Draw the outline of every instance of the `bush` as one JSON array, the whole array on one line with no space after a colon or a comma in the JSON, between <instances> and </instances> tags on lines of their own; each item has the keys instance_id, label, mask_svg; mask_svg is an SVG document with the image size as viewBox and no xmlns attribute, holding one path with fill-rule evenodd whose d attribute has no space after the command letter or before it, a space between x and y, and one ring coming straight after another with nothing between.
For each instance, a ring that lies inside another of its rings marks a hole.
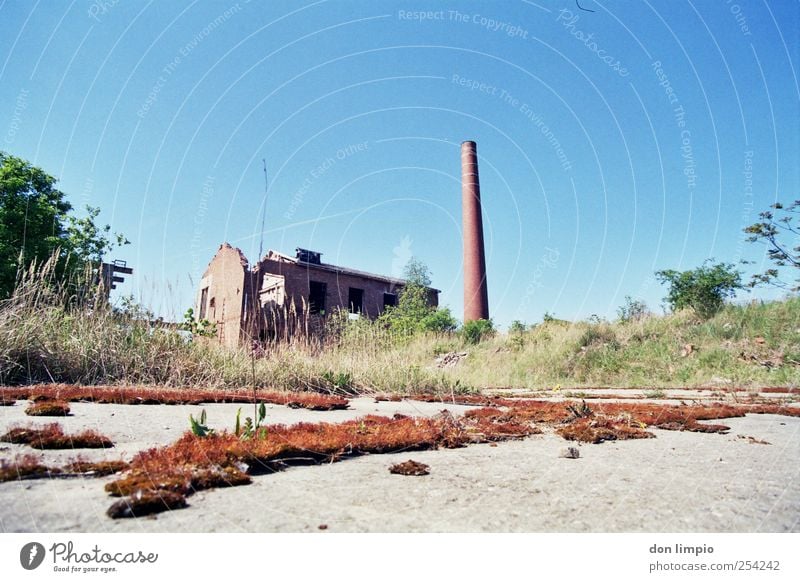
<instances>
[{"instance_id":1,"label":"bush","mask_svg":"<svg viewBox=\"0 0 800 582\"><path fill-rule=\"evenodd\" d=\"M423 331L427 331L439 333L445 333L455 331L457 325L457 321L452 315L449 308L437 308L432 311L420 321L420 327Z\"/></svg>"},{"instance_id":2,"label":"bush","mask_svg":"<svg viewBox=\"0 0 800 582\"><path fill-rule=\"evenodd\" d=\"M740 272L734 269L734 265L725 263L711 264L707 261L701 266L696 269L682 272L671 270L656 271L656 276L660 282L670 284L670 289L666 299L673 311L691 307L702 319L709 319L722 309L726 298L733 298L738 290L743 288Z\"/></svg>"},{"instance_id":3,"label":"bush","mask_svg":"<svg viewBox=\"0 0 800 582\"><path fill-rule=\"evenodd\" d=\"M632 299L630 296L626 296L624 303L617 311L620 322L625 323L638 321L650 315L649 309L644 301L636 300Z\"/></svg>"},{"instance_id":4,"label":"bush","mask_svg":"<svg viewBox=\"0 0 800 582\"><path fill-rule=\"evenodd\" d=\"M456 329L457 323L448 308L437 308L431 304L431 293L428 287L430 283L430 276L427 269L421 262L412 258L405 270L407 282L400 294L398 305L393 307L387 307L378 320L386 328L400 335L409 336L419 332L434 332L441 333L450 332Z\"/></svg>"},{"instance_id":5,"label":"bush","mask_svg":"<svg viewBox=\"0 0 800 582\"><path fill-rule=\"evenodd\" d=\"M471 344L476 344L480 342L484 339L493 336L495 333L495 329L492 320L478 319L480 320L466 321L462 327L461 332L464 342Z\"/></svg>"},{"instance_id":6,"label":"bush","mask_svg":"<svg viewBox=\"0 0 800 582\"><path fill-rule=\"evenodd\" d=\"M521 334L525 332L527 328L526 324L518 320L514 320L510 325L508 331L510 335L517 334Z\"/></svg>"}]
</instances>

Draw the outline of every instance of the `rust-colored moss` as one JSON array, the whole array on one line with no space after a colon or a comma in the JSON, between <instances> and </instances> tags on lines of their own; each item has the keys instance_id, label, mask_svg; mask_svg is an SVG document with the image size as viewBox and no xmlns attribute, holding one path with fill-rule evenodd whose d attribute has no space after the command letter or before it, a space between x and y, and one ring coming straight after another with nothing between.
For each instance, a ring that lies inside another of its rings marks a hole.
<instances>
[{"instance_id":1,"label":"rust-colored moss","mask_svg":"<svg viewBox=\"0 0 800 582\"><path fill-rule=\"evenodd\" d=\"M56 422L39 427L16 427L12 428L0 438L1 441L19 444L25 444L38 449L100 448L114 447L112 441L94 430L89 429L73 435L65 434L62 427Z\"/></svg>"},{"instance_id":2,"label":"rust-colored moss","mask_svg":"<svg viewBox=\"0 0 800 582\"><path fill-rule=\"evenodd\" d=\"M119 460L115 461L108 461L92 462L80 459L70 463L62 469L65 473L99 477L121 472L127 469L129 465L127 462Z\"/></svg>"},{"instance_id":3,"label":"rust-colored moss","mask_svg":"<svg viewBox=\"0 0 800 582\"><path fill-rule=\"evenodd\" d=\"M132 495L142 491L169 491L187 495L196 490L217 487L242 485L250 482L250 477L242 469L243 464L254 467L271 467L278 463L314 463L339 460L346 456L461 446L470 443L519 438L536 432L536 428L517 423L497 423L481 418L455 418L450 413L444 412L432 418L366 416L362 418L341 423L301 423L290 426L282 425L267 426L264 438L243 440L227 432L217 433L203 438L187 433L170 446L150 449L136 455L131 462L129 472L106 486L106 491L115 496Z\"/></svg>"},{"instance_id":4,"label":"rust-colored moss","mask_svg":"<svg viewBox=\"0 0 800 582\"><path fill-rule=\"evenodd\" d=\"M34 455L26 454L27 455L17 456L12 460L0 459L0 482L28 479L41 478L46 478L61 472L58 468L48 467L42 464L39 458Z\"/></svg>"},{"instance_id":5,"label":"rust-colored moss","mask_svg":"<svg viewBox=\"0 0 800 582\"><path fill-rule=\"evenodd\" d=\"M568 424L557 429L558 434L567 440L597 444L606 441L650 438L654 438L653 434L633 425L624 419L614 419L607 417L579 417Z\"/></svg>"},{"instance_id":6,"label":"rust-colored moss","mask_svg":"<svg viewBox=\"0 0 800 582\"><path fill-rule=\"evenodd\" d=\"M135 469L128 474L110 483L106 484L105 489L110 495L119 497L133 495L142 491L164 491L185 494L190 491L190 480L185 472L172 467L165 467L160 473L150 473Z\"/></svg>"},{"instance_id":7,"label":"rust-colored moss","mask_svg":"<svg viewBox=\"0 0 800 582\"><path fill-rule=\"evenodd\" d=\"M84 386L64 384L42 384L24 387L0 388L0 400L6 401L23 399L79 401L133 405L166 404L235 403L258 403L276 404L315 410L325 410L346 409L350 403L347 399L337 396L308 392L286 392L258 390L254 398L252 391L243 391L195 389L157 388L145 386Z\"/></svg>"},{"instance_id":8,"label":"rust-colored moss","mask_svg":"<svg viewBox=\"0 0 800 582\"><path fill-rule=\"evenodd\" d=\"M25 410L25 414L29 416L67 416L70 412L70 407L68 403L63 401L49 400L39 400L31 403Z\"/></svg>"},{"instance_id":9,"label":"rust-colored moss","mask_svg":"<svg viewBox=\"0 0 800 582\"><path fill-rule=\"evenodd\" d=\"M184 495L170 491L142 490L131 496L120 500L111 505L107 511L107 515L113 519L140 517L169 510L178 509L186 507L186 500Z\"/></svg>"}]
</instances>

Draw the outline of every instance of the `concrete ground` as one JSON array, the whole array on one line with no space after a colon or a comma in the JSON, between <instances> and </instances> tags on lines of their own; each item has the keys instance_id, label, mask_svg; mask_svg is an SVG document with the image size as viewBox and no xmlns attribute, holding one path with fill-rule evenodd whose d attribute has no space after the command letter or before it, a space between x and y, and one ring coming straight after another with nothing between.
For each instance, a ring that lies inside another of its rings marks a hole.
<instances>
[{"instance_id":1,"label":"concrete ground","mask_svg":"<svg viewBox=\"0 0 800 582\"><path fill-rule=\"evenodd\" d=\"M326 465L294 467L281 472L254 477L251 485L200 492L188 498L189 508L140 519L111 520L104 513L113 500L102 489L114 477L34 480L0 483L0 532L417 532L800 532L800 419L766 414L717 421L732 427L728 434L708 434L654 430L657 438L581 446L578 460L559 457L568 443L551 432L518 441L470 446L459 449L364 456ZM25 446L0 443L0 458L8 459L24 452L42 456L47 464L60 465L80 455L89 460L131 458L138 450L175 441L189 426L187 416L206 410L210 427L231 430L239 404L210 404L199 406L129 406L73 402L71 416L58 420L68 432L94 427L117 443L108 451L36 451ZM416 402L376 402L360 397L345 411L316 412L269 405L267 423L337 422L369 414L432 415L445 408L459 414L468 407ZM0 433L18 424L44 424L55 419L25 417L23 401L12 407L0 407ZM416 477L389 474L388 466L408 458L430 465L430 476ZM253 409L243 405L243 417Z\"/></svg>"}]
</instances>

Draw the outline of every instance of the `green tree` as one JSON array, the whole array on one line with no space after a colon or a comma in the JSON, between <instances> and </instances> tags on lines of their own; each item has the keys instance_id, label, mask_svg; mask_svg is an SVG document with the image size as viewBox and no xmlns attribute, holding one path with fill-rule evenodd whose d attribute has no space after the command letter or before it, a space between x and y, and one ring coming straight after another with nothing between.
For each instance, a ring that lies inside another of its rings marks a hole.
<instances>
[{"instance_id":1,"label":"green tree","mask_svg":"<svg viewBox=\"0 0 800 582\"><path fill-rule=\"evenodd\" d=\"M787 239L793 238L795 243L800 243L800 221L793 223L800 215L800 200L796 200L787 206L779 202L772 205L772 210L766 211L759 214L761 221L744 228L745 232L751 235L747 240L751 242L764 242L767 246L767 256L774 266L759 274L753 275L749 284L750 288L762 284L788 289L793 292L800 291L800 271L795 271L795 280L793 284L780 279L780 268L787 267L800 269L800 244L793 246Z\"/></svg>"},{"instance_id":2,"label":"green tree","mask_svg":"<svg viewBox=\"0 0 800 582\"><path fill-rule=\"evenodd\" d=\"M19 273L33 262L44 262L56 253L60 254L57 272L60 278L85 272L88 265L96 266L105 254L116 246L129 243L123 236L111 233L109 225L99 227L95 221L100 211L96 208L86 207L87 215L81 218L71 215L72 208L64 193L56 188L56 179L22 159L0 151L0 299L7 297L12 293Z\"/></svg>"},{"instance_id":3,"label":"green tree","mask_svg":"<svg viewBox=\"0 0 800 582\"><path fill-rule=\"evenodd\" d=\"M412 256L404 268L404 277L407 282L414 285L426 287L431 285L431 276L429 268L421 261L415 257Z\"/></svg>"},{"instance_id":4,"label":"green tree","mask_svg":"<svg viewBox=\"0 0 800 582\"><path fill-rule=\"evenodd\" d=\"M691 308L701 317L705 319L713 317L723 306L726 298L733 298L738 290L743 288L740 272L735 269L733 264L722 263L714 264L708 259L702 266L695 269L681 272L673 270L662 270L654 273L660 282L669 284L670 288L666 300L674 311L686 308Z\"/></svg>"},{"instance_id":5,"label":"green tree","mask_svg":"<svg viewBox=\"0 0 800 582\"><path fill-rule=\"evenodd\" d=\"M418 332L429 331L444 333L455 330L457 323L448 308L438 308L430 305L430 288L431 278L429 270L423 263L416 258L412 258L406 266L404 272L406 283L400 293L397 307L388 307L380 317L379 321L394 331L404 335L410 335Z\"/></svg>"}]
</instances>

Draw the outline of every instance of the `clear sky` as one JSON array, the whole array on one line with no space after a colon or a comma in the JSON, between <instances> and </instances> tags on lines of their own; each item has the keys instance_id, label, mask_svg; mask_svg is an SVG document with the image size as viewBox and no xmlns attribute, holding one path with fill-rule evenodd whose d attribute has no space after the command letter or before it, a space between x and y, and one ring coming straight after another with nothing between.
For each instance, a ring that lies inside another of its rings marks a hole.
<instances>
[{"instance_id":1,"label":"clear sky","mask_svg":"<svg viewBox=\"0 0 800 582\"><path fill-rule=\"evenodd\" d=\"M263 246L291 254L298 246L322 252L324 261L383 274L398 274L412 254L429 266L442 300L459 318L462 312L460 142L474 139L479 149L491 314L502 327L515 319L538 322L546 311L567 319L614 315L626 294L644 300L658 312L665 291L652 276L656 269L692 269L710 257L723 261L756 260L747 274L764 267L764 248L746 242L742 229L775 201L799 198L800 87L798 83L800 10L798 1L714 0L431 2L320 1L316 2L81 0L66 1L0 0L0 149L29 160L54 175L74 206L101 206L101 218L133 241L110 258L126 259L137 274L120 288L170 317L179 317L193 301L194 289L209 259L224 240L241 247L252 261L258 254L265 189L262 159L266 159L269 181Z\"/></svg>"}]
</instances>

